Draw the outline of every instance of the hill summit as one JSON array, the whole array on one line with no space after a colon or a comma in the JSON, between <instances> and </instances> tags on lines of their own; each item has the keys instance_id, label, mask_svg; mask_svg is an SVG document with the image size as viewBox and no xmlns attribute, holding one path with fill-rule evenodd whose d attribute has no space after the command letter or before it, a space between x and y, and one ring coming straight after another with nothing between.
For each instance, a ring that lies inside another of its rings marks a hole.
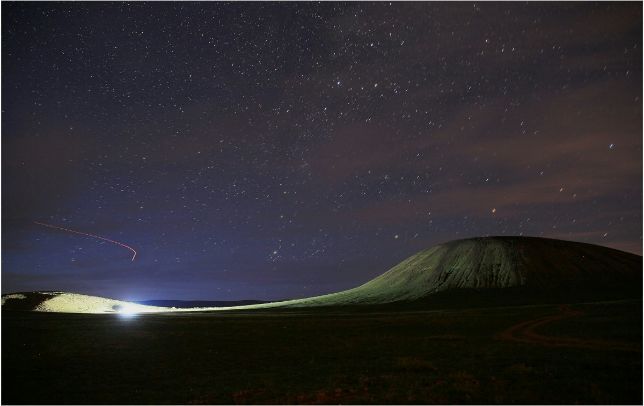
<instances>
[{"instance_id":1,"label":"hill summit","mask_svg":"<svg viewBox=\"0 0 644 406\"><path fill-rule=\"evenodd\" d=\"M438 293L454 290L501 290L509 288L520 288L531 292L572 294L582 293L586 296L612 294L628 291L631 296L633 291L639 291L641 298L642 272L642 256L591 244L533 237L481 237L448 242L429 248L411 256L378 277L358 287L333 294L285 302L288 306L376 304L423 299Z\"/></svg>"}]
</instances>

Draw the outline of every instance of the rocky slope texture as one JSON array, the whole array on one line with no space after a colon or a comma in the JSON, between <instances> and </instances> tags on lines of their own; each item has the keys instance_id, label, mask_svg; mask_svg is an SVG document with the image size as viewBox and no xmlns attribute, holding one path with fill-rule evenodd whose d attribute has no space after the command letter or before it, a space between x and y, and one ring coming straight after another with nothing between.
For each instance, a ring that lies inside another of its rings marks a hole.
<instances>
[{"instance_id":1,"label":"rocky slope texture","mask_svg":"<svg viewBox=\"0 0 644 406\"><path fill-rule=\"evenodd\" d=\"M36 306L35 310L46 311L106 313L123 312L206 311L230 309L254 309L269 308L382 304L394 302L407 302L430 298L441 292L445 295L452 291L509 291L513 288L520 288L530 292L544 295L556 292L573 297L577 292L584 292L585 297L601 297L608 292L616 293L617 298L622 292L630 297L642 297L642 257L637 255L599 246L581 243L530 237L487 237L453 241L433 247L413 255L380 276L356 288L322 296L278 302L223 308L212 308L174 309L133 304L106 299L72 294L57 294Z\"/></svg>"},{"instance_id":2,"label":"rocky slope texture","mask_svg":"<svg viewBox=\"0 0 644 406\"><path fill-rule=\"evenodd\" d=\"M316 305L375 304L422 299L439 292L458 289L483 290L521 287L532 292L596 292L599 296L606 291L628 291L631 295L634 287L641 293L642 279L642 257L632 254L596 245L549 239L529 237L486 237L453 241L424 250L408 258L378 277L356 288L328 295L285 302L281 305Z\"/></svg>"}]
</instances>

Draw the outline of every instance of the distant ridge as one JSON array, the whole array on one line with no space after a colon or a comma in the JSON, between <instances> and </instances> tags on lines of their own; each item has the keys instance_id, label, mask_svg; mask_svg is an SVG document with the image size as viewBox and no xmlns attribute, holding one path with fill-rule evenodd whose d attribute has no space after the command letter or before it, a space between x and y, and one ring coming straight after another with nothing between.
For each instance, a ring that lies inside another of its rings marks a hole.
<instances>
[{"instance_id":1,"label":"distant ridge","mask_svg":"<svg viewBox=\"0 0 644 406\"><path fill-rule=\"evenodd\" d=\"M466 306L479 299L497 305L526 302L562 301L568 303L577 300L642 299L642 256L596 245L559 240L531 237L503 237L475 238L452 241L418 252L369 282L355 288L322 296L276 302L262 303L258 301L177 301L167 300L130 303L105 298L60 292L37 292L3 295L3 310L32 310L49 312L108 313L123 313L124 309L139 313L245 310L258 309L364 305L381 305L395 303L433 303L448 306Z\"/></svg>"},{"instance_id":2,"label":"distant ridge","mask_svg":"<svg viewBox=\"0 0 644 406\"><path fill-rule=\"evenodd\" d=\"M223 301L211 301L203 300L199 301L179 300L147 300L145 301L137 301L139 304L151 306L170 307L181 308L204 307L227 307L251 305L266 303L269 301L253 300Z\"/></svg>"}]
</instances>

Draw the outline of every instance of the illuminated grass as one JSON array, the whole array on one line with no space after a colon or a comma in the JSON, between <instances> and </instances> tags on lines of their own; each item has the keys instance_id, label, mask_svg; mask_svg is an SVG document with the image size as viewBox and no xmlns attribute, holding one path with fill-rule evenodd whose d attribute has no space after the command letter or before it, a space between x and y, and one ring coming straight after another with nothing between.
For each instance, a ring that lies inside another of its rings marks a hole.
<instances>
[{"instance_id":1,"label":"illuminated grass","mask_svg":"<svg viewBox=\"0 0 644 406\"><path fill-rule=\"evenodd\" d=\"M126 313L130 314L135 313L156 313L171 310L173 309L159 307L142 305L134 303L105 298L71 293L63 293L44 301L33 310L43 312L72 313Z\"/></svg>"},{"instance_id":2,"label":"illuminated grass","mask_svg":"<svg viewBox=\"0 0 644 406\"><path fill-rule=\"evenodd\" d=\"M584 292L586 297L599 297L611 292L628 293L634 289L640 297L642 257L600 246L566 241L527 237L488 237L453 241L424 250L408 258L376 278L358 287L344 291L320 296L276 302L226 307L175 308L144 305L111 299L71 293L54 293L53 297L44 299L34 310L44 312L83 313L138 313L195 312L333 306L373 305L397 302L411 302L428 298L447 291L507 289L525 288L547 294L560 290L567 294Z\"/></svg>"},{"instance_id":3,"label":"illuminated grass","mask_svg":"<svg viewBox=\"0 0 644 406\"><path fill-rule=\"evenodd\" d=\"M4 305L6 300L15 299L26 299L26 296L23 294L9 294L2 297L1 304Z\"/></svg>"}]
</instances>

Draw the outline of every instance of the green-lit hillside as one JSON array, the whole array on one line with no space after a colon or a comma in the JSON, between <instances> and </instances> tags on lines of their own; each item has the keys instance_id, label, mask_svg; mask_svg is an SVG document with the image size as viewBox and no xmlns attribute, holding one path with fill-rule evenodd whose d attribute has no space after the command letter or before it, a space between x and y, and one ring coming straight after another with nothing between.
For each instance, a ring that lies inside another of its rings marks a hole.
<instances>
[{"instance_id":1,"label":"green-lit hillside","mask_svg":"<svg viewBox=\"0 0 644 406\"><path fill-rule=\"evenodd\" d=\"M341 305L356 304L378 304L399 301L410 301L425 298L433 294L453 289L495 289L523 287L532 291L587 292L596 291L599 296L604 291L632 290L632 286L641 287L642 269L642 257L632 254L596 245L549 239L529 237L486 237L453 241L424 250L408 258L378 277L356 288L328 295L285 302L279 305L286 306Z\"/></svg>"},{"instance_id":2,"label":"green-lit hillside","mask_svg":"<svg viewBox=\"0 0 644 406\"><path fill-rule=\"evenodd\" d=\"M597 298L641 297L642 273L642 257L637 255L599 246L575 242L529 237L487 237L453 241L424 250L408 258L378 277L353 289L321 296L278 302L229 307L174 308L146 306L97 297L61 292L37 293L24 293L3 296L3 308L26 310L25 306L37 311L83 313L118 313L124 311L142 313L208 311L330 306L385 304L395 302L411 302L447 295L462 301L464 292L493 292L501 297L495 303L504 303L502 296L519 288L537 298L555 294L566 299Z\"/></svg>"}]
</instances>

